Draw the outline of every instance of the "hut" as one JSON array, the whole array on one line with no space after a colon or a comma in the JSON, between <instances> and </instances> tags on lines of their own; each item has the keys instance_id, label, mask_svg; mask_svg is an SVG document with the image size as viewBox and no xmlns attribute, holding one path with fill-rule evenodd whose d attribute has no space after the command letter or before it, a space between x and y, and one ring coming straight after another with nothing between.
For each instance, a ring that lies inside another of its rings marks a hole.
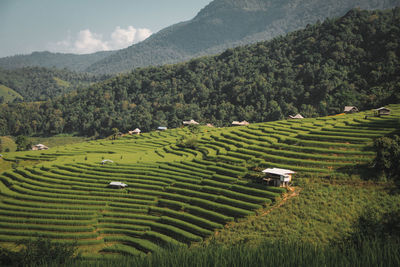
<instances>
[{"instance_id":1,"label":"hut","mask_svg":"<svg viewBox=\"0 0 400 267\"><path fill-rule=\"evenodd\" d=\"M206 126L209 127L214 127L214 125L210 123L207 123Z\"/></svg>"},{"instance_id":2,"label":"hut","mask_svg":"<svg viewBox=\"0 0 400 267\"><path fill-rule=\"evenodd\" d=\"M189 125L193 124L197 125L200 124L192 119L189 121L183 121L184 126L185 125Z\"/></svg>"},{"instance_id":3,"label":"hut","mask_svg":"<svg viewBox=\"0 0 400 267\"><path fill-rule=\"evenodd\" d=\"M245 126L249 125L249 122L248 122L244 120L245 121L238 122L240 121L233 121L232 124L234 126Z\"/></svg>"},{"instance_id":4,"label":"hut","mask_svg":"<svg viewBox=\"0 0 400 267\"><path fill-rule=\"evenodd\" d=\"M264 170L261 172L265 173L265 178L264 176L263 181L265 181L270 185L278 187L281 187L288 186L291 181L292 177L292 176L295 172L291 170L276 168L268 168Z\"/></svg>"},{"instance_id":5,"label":"hut","mask_svg":"<svg viewBox=\"0 0 400 267\"><path fill-rule=\"evenodd\" d=\"M48 147L42 144L36 144L38 145L34 145L32 148L32 150L45 150L49 149Z\"/></svg>"},{"instance_id":6,"label":"hut","mask_svg":"<svg viewBox=\"0 0 400 267\"><path fill-rule=\"evenodd\" d=\"M128 185L124 183L120 182L110 182L108 186L110 188L121 189L127 187Z\"/></svg>"},{"instance_id":7,"label":"hut","mask_svg":"<svg viewBox=\"0 0 400 267\"><path fill-rule=\"evenodd\" d=\"M158 128L157 126L157 130L163 131L168 129L166 128L168 127L163 126L159 126Z\"/></svg>"},{"instance_id":8,"label":"hut","mask_svg":"<svg viewBox=\"0 0 400 267\"><path fill-rule=\"evenodd\" d=\"M390 115L390 109L389 109L385 107L380 107L382 108L375 109L374 112L375 116L381 117L380 116Z\"/></svg>"},{"instance_id":9,"label":"hut","mask_svg":"<svg viewBox=\"0 0 400 267\"><path fill-rule=\"evenodd\" d=\"M344 113L349 114L355 113L359 112L358 108L354 106L345 106L344 109Z\"/></svg>"},{"instance_id":10,"label":"hut","mask_svg":"<svg viewBox=\"0 0 400 267\"><path fill-rule=\"evenodd\" d=\"M138 128L134 129L134 130L127 132L131 135L135 134L139 135L141 132L142 131Z\"/></svg>"},{"instance_id":11,"label":"hut","mask_svg":"<svg viewBox=\"0 0 400 267\"><path fill-rule=\"evenodd\" d=\"M289 119L303 119L304 117L300 114L295 114L297 115L292 116L294 115L289 115Z\"/></svg>"},{"instance_id":12,"label":"hut","mask_svg":"<svg viewBox=\"0 0 400 267\"><path fill-rule=\"evenodd\" d=\"M113 163L113 161L108 159L105 159L101 161L102 166L103 165L109 163Z\"/></svg>"}]
</instances>

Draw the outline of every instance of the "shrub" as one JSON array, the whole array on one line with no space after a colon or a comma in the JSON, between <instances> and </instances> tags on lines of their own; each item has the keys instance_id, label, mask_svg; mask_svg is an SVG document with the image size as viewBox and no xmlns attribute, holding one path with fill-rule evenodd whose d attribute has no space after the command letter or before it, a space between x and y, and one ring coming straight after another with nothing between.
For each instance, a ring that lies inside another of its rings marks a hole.
<instances>
[{"instance_id":1,"label":"shrub","mask_svg":"<svg viewBox=\"0 0 400 267\"><path fill-rule=\"evenodd\" d=\"M34 240L30 239L23 239L16 242L17 245L22 247L19 251L15 252L4 248L0 248L0 265L5 266L13 265L16 266L35 266L50 265L59 266L63 264L72 258L73 258L77 250L77 244L76 242L68 244L69 243L59 243L53 242L49 239L40 237Z\"/></svg>"}]
</instances>

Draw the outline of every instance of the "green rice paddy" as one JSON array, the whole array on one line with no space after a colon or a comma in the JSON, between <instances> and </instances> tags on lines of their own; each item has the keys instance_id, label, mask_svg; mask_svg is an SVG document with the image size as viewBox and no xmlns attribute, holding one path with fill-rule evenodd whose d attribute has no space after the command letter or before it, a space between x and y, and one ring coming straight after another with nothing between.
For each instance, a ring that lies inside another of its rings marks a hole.
<instances>
[{"instance_id":1,"label":"green rice paddy","mask_svg":"<svg viewBox=\"0 0 400 267\"><path fill-rule=\"evenodd\" d=\"M199 146L195 149L178 147L177 142L180 138L193 135L185 128L157 131L131 136L124 136L115 140L105 139L52 147L48 151L4 152L2 161L12 163L0 165L5 166L0 175L0 243L9 244L23 238L48 237L61 242L78 242L81 252L88 257L100 254L144 255L171 246L186 247L208 238L231 222L259 214L268 206L278 201L286 190L267 186L255 182L251 178L257 176L264 167L275 167L295 170L300 177L328 177L334 175L346 175L344 170L369 163L374 156L372 144L374 138L400 131L400 105L390 105L391 116L364 118L370 111L355 114L296 120L286 120L226 128L201 127L201 132L197 136ZM118 181L128 184L127 188L119 190L106 187L112 181ZM113 163L101 164L104 159L112 159Z\"/></svg>"}]
</instances>

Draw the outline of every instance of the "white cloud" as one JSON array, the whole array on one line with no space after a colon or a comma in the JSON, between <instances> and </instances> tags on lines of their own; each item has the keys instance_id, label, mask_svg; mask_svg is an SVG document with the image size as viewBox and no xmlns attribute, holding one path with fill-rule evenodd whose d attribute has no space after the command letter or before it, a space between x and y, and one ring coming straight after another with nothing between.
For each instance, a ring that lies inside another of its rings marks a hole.
<instances>
[{"instance_id":1,"label":"white cloud","mask_svg":"<svg viewBox=\"0 0 400 267\"><path fill-rule=\"evenodd\" d=\"M53 52L73 53L82 54L93 53L99 51L115 50L125 48L133 44L144 40L149 37L152 33L149 29L143 28L139 28L137 29L132 26L128 26L127 29L124 29L119 26L117 26L110 36L109 40L104 40L101 34L93 33L88 29L82 30L77 34L76 38L72 38L69 32L66 39L61 41L50 43L47 46L48 49Z\"/></svg>"}]
</instances>

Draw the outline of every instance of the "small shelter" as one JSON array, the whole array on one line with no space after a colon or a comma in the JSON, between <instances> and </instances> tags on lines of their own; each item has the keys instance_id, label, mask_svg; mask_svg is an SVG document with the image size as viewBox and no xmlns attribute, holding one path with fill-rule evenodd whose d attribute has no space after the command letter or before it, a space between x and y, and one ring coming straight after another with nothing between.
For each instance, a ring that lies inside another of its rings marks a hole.
<instances>
[{"instance_id":1,"label":"small shelter","mask_svg":"<svg viewBox=\"0 0 400 267\"><path fill-rule=\"evenodd\" d=\"M189 121L183 121L184 126L185 125L187 125L196 124L194 125L200 124L192 119Z\"/></svg>"},{"instance_id":2,"label":"small shelter","mask_svg":"<svg viewBox=\"0 0 400 267\"><path fill-rule=\"evenodd\" d=\"M120 182L110 182L108 186L110 188L121 189L127 187L128 185L124 183Z\"/></svg>"},{"instance_id":3,"label":"small shelter","mask_svg":"<svg viewBox=\"0 0 400 267\"><path fill-rule=\"evenodd\" d=\"M102 165L109 163L113 163L113 161L108 159L103 159L105 160L102 160L101 164L104 164Z\"/></svg>"},{"instance_id":4,"label":"small shelter","mask_svg":"<svg viewBox=\"0 0 400 267\"><path fill-rule=\"evenodd\" d=\"M355 113L359 112L358 108L354 106L345 106L344 109L344 113L349 114Z\"/></svg>"},{"instance_id":5,"label":"small shelter","mask_svg":"<svg viewBox=\"0 0 400 267\"><path fill-rule=\"evenodd\" d=\"M245 126L249 125L249 122L248 122L244 120L245 121L238 122L240 121L233 121L232 124L234 126Z\"/></svg>"},{"instance_id":6,"label":"small shelter","mask_svg":"<svg viewBox=\"0 0 400 267\"><path fill-rule=\"evenodd\" d=\"M206 126L209 127L214 127L214 125L210 123L207 123Z\"/></svg>"},{"instance_id":7,"label":"small shelter","mask_svg":"<svg viewBox=\"0 0 400 267\"><path fill-rule=\"evenodd\" d=\"M276 168L268 168L262 171L262 172L266 174L265 178L262 179L267 182L270 186L271 185L279 187L288 186L291 181L292 177L292 176L295 172L291 170Z\"/></svg>"},{"instance_id":8,"label":"small shelter","mask_svg":"<svg viewBox=\"0 0 400 267\"><path fill-rule=\"evenodd\" d=\"M292 116L294 115L289 115L289 119L303 119L304 117L300 114L295 114L297 115Z\"/></svg>"},{"instance_id":9,"label":"small shelter","mask_svg":"<svg viewBox=\"0 0 400 267\"><path fill-rule=\"evenodd\" d=\"M127 132L131 135L135 134L139 135L141 132L142 131L138 128L134 129L134 130Z\"/></svg>"},{"instance_id":10,"label":"small shelter","mask_svg":"<svg viewBox=\"0 0 400 267\"><path fill-rule=\"evenodd\" d=\"M383 115L390 115L390 109L389 109L385 107L381 107L379 108L374 110L375 117L376 116L378 116L379 117Z\"/></svg>"},{"instance_id":11,"label":"small shelter","mask_svg":"<svg viewBox=\"0 0 400 267\"><path fill-rule=\"evenodd\" d=\"M159 126L158 128L157 126L157 130L161 130L162 131L167 130L167 127L163 126Z\"/></svg>"},{"instance_id":12,"label":"small shelter","mask_svg":"<svg viewBox=\"0 0 400 267\"><path fill-rule=\"evenodd\" d=\"M32 148L32 150L45 150L49 149L48 147L42 144L36 144L38 145L34 145Z\"/></svg>"}]
</instances>

